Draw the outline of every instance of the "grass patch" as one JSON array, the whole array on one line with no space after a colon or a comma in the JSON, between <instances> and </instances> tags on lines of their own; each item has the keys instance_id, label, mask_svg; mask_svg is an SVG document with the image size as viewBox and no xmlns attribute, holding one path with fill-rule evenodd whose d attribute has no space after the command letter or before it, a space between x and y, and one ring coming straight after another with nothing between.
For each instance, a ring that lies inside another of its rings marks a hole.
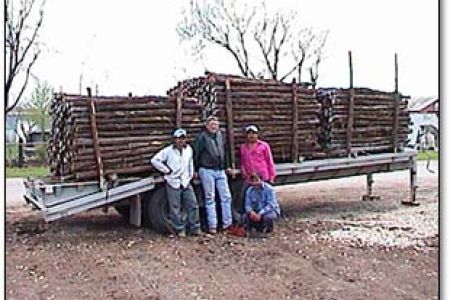
<instances>
[{"instance_id":1,"label":"grass patch","mask_svg":"<svg viewBox=\"0 0 450 300\"><path fill-rule=\"evenodd\" d=\"M429 155L431 160L438 160L439 156L439 152L437 151L427 151ZM428 156L426 152L420 152L419 150L417 157L418 160L427 160L428 158Z\"/></svg>"},{"instance_id":2,"label":"grass patch","mask_svg":"<svg viewBox=\"0 0 450 300\"><path fill-rule=\"evenodd\" d=\"M30 177L43 177L47 175L49 175L49 168L46 166L38 166L34 167L25 167L21 168L15 167L6 167L6 178L24 178L29 176Z\"/></svg>"},{"instance_id":3,"label":"grass patch","mask_svg":"<svg viewBox=\"0 0 450 300\"><path fill-rule=\"evenodd\" d=\"M7 161L13 161L11 160L17 159L18 155L18 145L15 143L7 143L5 149L5 157Z\"/></svg>"}]
</instances>

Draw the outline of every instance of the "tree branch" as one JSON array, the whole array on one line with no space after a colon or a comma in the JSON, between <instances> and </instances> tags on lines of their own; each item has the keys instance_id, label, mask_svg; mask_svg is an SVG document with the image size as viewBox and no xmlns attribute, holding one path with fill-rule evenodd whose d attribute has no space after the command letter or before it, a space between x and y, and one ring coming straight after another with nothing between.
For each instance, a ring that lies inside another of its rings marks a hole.
<instances>
[{"instance_id":1,"label":"tree branch","mask_svg":"<svg viewBox=\"0 0 450 300\"><path fill-rule=\"evenodd\" d=\"M39 55L39 52L36 52L34 56L27 68L25 77L25 81L18 95L12 105L8 107L9 106L5 106L5 111L6 115L8 113L16 107L18 103L21 98L24 91L28 83L31 68L37 59Z\"/></svg>"},{"instance_id":2,"label":"tree branch","mask_svg":"<svg viewBox=\"0 0 450 300\"><path fill-rule=\"evenodd\" d=\"M39 56L40 52L37 41L38 37L38 33L42 25L44 16L43 9L46 0L43 0L39 9L39 17L34 27L27 24L35 7L36 0L25 0L20 2L21 6L18 11L17 18L15 22L15 12L11 6L11 1L5 2L6 14L5 18L8 31L5 46L8 59L8 64L5 86L5 113L9 112L16 106L23 95L29 80L31 69L35 63ZM25 75L25 80L23 81L17 97L12 101L12 105L10 105L11 90L16 79L24 69ZM27 33L31 27L30 34ZM32 53L32 48L36 49Z\"/></svg>"}]
</instances>

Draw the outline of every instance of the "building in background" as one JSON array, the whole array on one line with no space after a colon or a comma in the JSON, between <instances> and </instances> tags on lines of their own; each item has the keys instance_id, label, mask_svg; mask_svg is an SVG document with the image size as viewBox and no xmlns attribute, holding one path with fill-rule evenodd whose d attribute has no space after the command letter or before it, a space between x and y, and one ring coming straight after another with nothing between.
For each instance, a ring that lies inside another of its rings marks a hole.
<instances>
[{"instance_id":1,"label":"building in background","mask_svg":"<svg viewBox=\"0 0 450 300\"><path fill-rule=\"evenodd\" d=\"M411 125L412 132L408 136L409 141L408 146L416 149L420 149L424 150L429 149L439 149L439 97L416 97L418 98L413 98L409 101L408 110L412 124Z\"/></svg>"},{"instance_id":2,"label":"building in background","mask_svg":"<svg viewBox=\"0 0 450 300\"><path fill-rule=\"evenodd\" d=\"M50 128L41 129L39 125L31 122L29 118L27 118L27 112L19 107L7 114L5 119L5 161L8 166L15 166L19 164L19 157L21 153L25 164L42 164L46 163L47 151L47 143L50 133ZM23 142L22 148L19 147L19 141L21 137Z\"/></svg>"}]
</instances>

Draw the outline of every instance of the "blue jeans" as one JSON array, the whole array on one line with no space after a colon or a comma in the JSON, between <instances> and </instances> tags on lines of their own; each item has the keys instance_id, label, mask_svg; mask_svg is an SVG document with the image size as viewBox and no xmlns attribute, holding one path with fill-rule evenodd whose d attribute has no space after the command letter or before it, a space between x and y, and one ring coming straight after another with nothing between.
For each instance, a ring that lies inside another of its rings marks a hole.
<instances>
[{"instance_id":1,"label":"blue jeans","mask_svg":"<svg viewBox=\"0 0 450 300\"><path fill-rule=\"evenodd\" d=\"M248 213L243 214L243 222L247 228L248 231L251 228L256 228L257 230L262 232L266 230L270 231L273 230L273 226L274 222L278 217L277 213L274 210L263 215L262 216L261 221L257 222L251 220Z\"/></svg>"},{"instance_id":2,"label":"blue jeans","mask_svg":"<svg viewBox=\"0 0 450 300\"><path fill-rule=\"evenodd\" d=\"M184 188L182 186L178 189L173 188L168 184L166 184L167 197L170 209L170 213L169 217L173 227L177 232L185 231L186 229L190 231L196 230L200 228L199 215L198 205L196 198L195 193L191 184ZM182 206L187 216L187 222L184 221L181 215L181 208Z\"/></svg>"},{"instance_id":3,"label":"blue jeans","mask_svg":"<svg viewBox=\"0 0 450 300\"><path fill-rule=\"evenodd\" d=\"M208 226L209 229L217 229L217 219L215 203L215 192L217 188L221 204L223 228L226 228L232 224L231 200L232 199L228 184L227 177L224 170L218 170L203 168L199 168L199 175L203 189Z\"/></svg>"}]
</instances>

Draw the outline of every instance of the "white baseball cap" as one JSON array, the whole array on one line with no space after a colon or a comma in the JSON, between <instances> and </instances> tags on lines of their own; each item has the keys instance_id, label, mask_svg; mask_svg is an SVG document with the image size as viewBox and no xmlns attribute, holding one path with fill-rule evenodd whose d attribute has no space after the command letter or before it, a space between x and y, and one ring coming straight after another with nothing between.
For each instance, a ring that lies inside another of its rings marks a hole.
<instances>
[{"instance_id":1,"label":"white baseball cap","mask_svg":"<svg viewBox=\"0 0 450 300\"><path fill-rule=\"evenodd\" d=\"M250 125L245 128L245 132L248 133L249 131L253 131L253 132L257 133L259 132L258 128L254 125Z\"/></svg>"},{"instance_id":2,"label":"white baseball cap","mask_svg":"<svg viewBox=\"0 0 450 300\"><path fill-rule=\"evenodd\" d=\"M173 134L173 137L178 138L182 137L183 136L187 136L187 134L186 130L185 130L181 128L177 129L176 129Z\"/></svg>"}]
</instances>

